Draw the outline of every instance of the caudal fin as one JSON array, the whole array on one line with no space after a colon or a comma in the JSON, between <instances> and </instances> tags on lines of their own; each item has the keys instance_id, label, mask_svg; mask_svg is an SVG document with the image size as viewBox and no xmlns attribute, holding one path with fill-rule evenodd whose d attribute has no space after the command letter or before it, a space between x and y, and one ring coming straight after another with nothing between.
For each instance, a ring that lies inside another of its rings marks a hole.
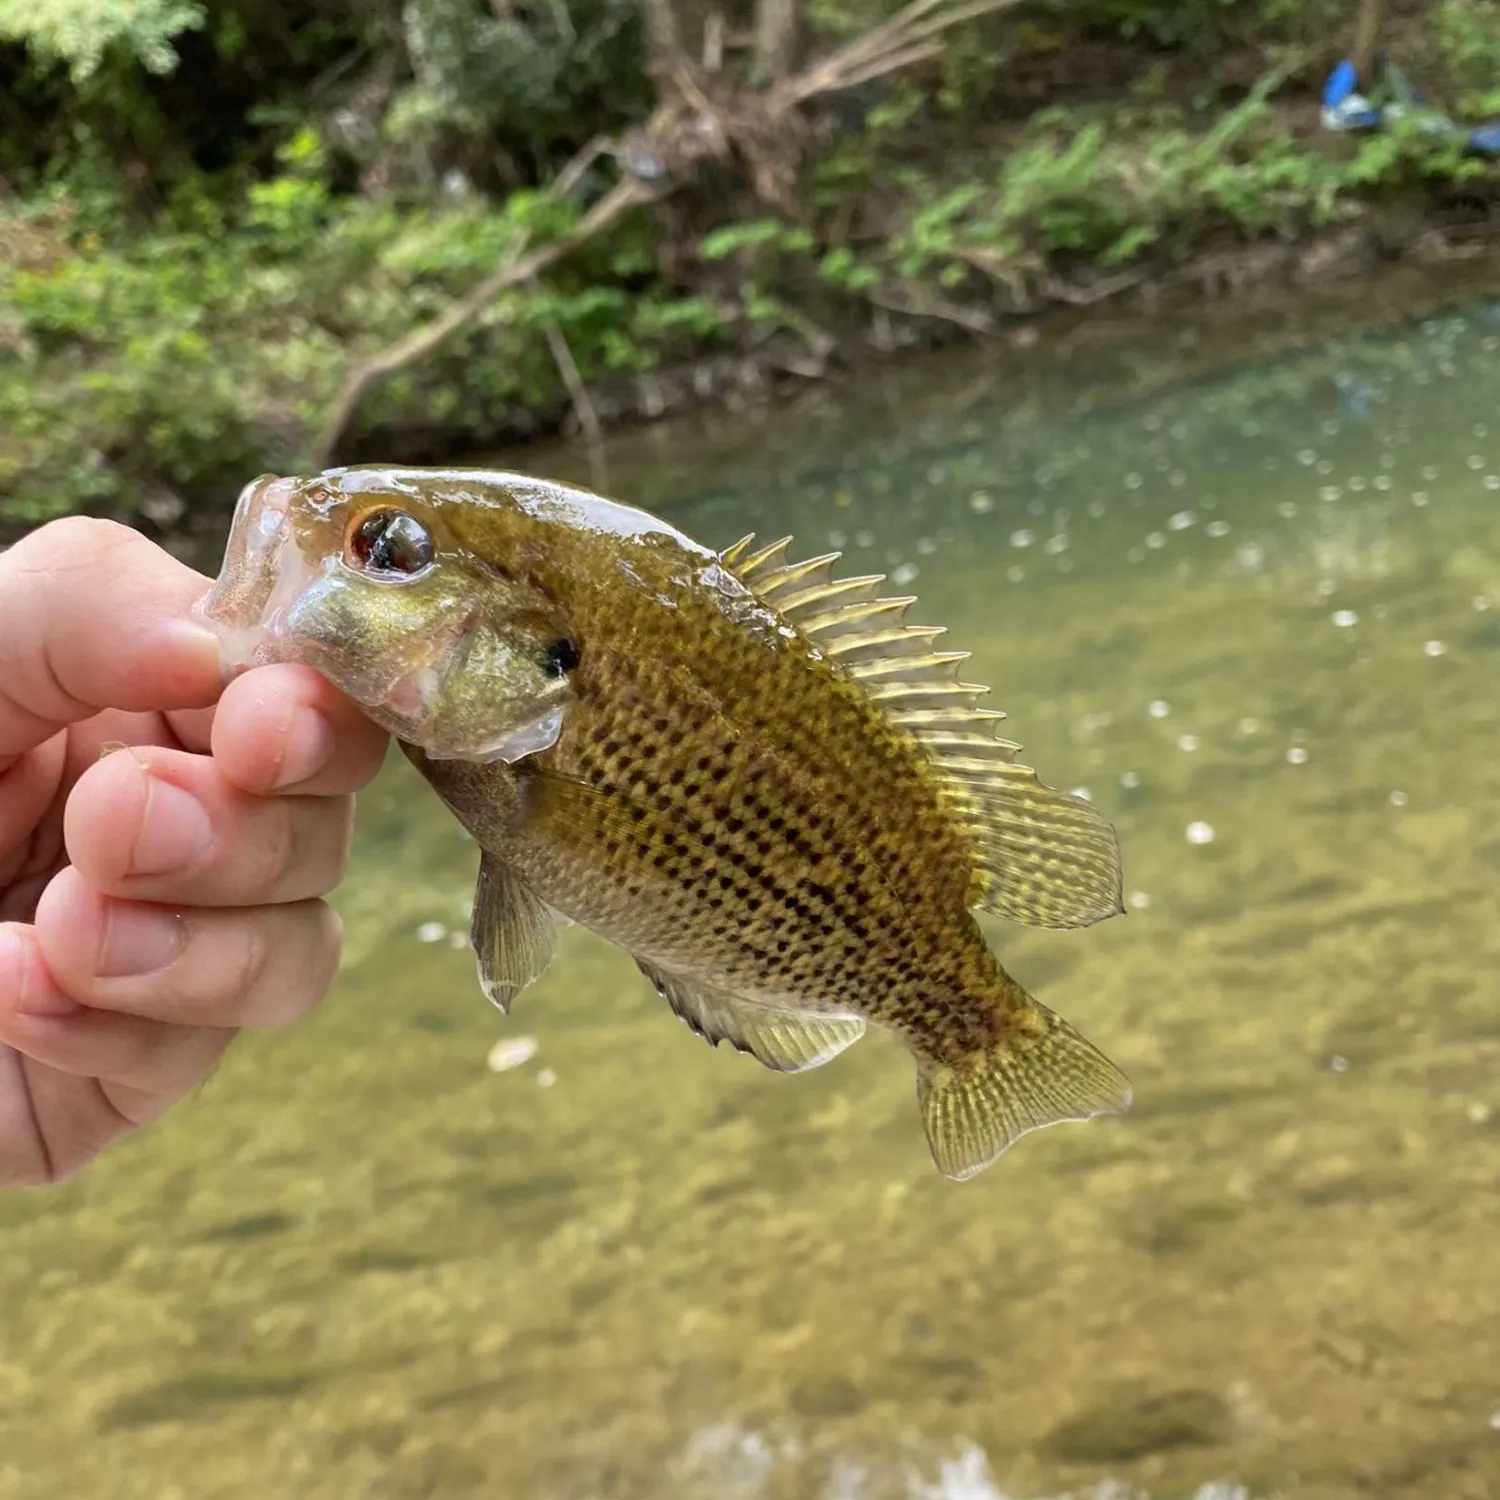
<instances>
[{"instance_id":1,"label":"caudal fin","mask_svg":"<svg viewBox=\"0 0 1500 1500\"><path fill-rule=\"evenodd\" d=\"M1114 1064L1061 1017L1029 998L1019 1024L1002 1042L958 1066L919 1063L918 1100L933 1158L941 1173L959 1181L973 1176L998 1158L1023 1134L1053 1124L1127 1112L1132 1100L1132 1084Z\"/></svg>"}]
</instances>

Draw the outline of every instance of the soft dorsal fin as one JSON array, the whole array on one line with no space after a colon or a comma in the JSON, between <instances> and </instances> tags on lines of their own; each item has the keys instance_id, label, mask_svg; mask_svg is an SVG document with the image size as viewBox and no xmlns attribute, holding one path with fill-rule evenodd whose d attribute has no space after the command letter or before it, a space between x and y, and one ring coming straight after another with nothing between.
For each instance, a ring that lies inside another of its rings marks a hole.
<instances>
[{"instance_id":1,"label":"soft dorsal fin","mask_svg":"<svg viewBox=\"0 0 1500 1500\"><path fill-rule=\"evenodd\" d=\"M1033 770L1015 761L1021 746L994 733L994 725L1006 715L974 702L989 689L959 680L956 669L969 653L934 650L932 643L944 628L906 624L905 615L915 598L877 596L884 574L834 579L836 552L795 564L785 562L790 537L755 550L753 533L722 552L720 562L839 670L856 680L891 722L902 727L929 756L942 779L941 796L975 852L972 905L1016 921L1047 927L1080 927L1123 912L1119 850L1113 826L1084 800L1044 785Z\"/></svg>"}]
</instances>

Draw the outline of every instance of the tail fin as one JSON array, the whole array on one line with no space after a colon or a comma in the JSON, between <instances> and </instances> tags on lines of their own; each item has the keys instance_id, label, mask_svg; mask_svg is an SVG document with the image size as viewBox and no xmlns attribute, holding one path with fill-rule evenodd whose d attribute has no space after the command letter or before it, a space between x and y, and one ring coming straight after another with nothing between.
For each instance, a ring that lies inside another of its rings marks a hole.
<instances>
[{"instance_id":1,"label":"tail fin","mask_svg":"<svg viewBox=\"0 0 1500 1500\"><path fill-rule=\"evenodd\" d=\"M1132 1100L1132 1086L1124 1074L1066 1021L1028 996L1017 1026L991 1049L955 1066L919 1063L918 1100L934 1161L943 1174L958 1181L970 1178L998 1158L1023 1134L1053 1124L1127 1112Z\"/></svg>"}]
</instances>

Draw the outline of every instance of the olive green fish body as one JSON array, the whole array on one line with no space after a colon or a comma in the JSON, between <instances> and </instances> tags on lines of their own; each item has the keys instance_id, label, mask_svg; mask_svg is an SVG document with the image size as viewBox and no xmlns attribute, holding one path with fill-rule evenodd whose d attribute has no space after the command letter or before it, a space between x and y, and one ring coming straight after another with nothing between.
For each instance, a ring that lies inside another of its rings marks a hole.
<instances>
[{"instance_id":1,"label":"olive green fish body","mask_svg":"<svg viewBox=\"0 0 1500 1500\"><path fill-rule=\"evenodd\" d=\"M749 593L732 578L687 593L651 579L652 596L671 606L647 611L619 650L598 646L583 657L574 676L576 699L556 746L513 767L418 760L432 782L487 850L507 864L543 899L660 970L761 1003L867 1018L902 1033L913 1047L938 1060L959 1058L994 1035L1004 1016L966 997L993 992L1001 972L965 902L973 862L940 804L936 779L909 737L890 725L867 696L770 615L747 629ZM597 594L576 625L583 640L609 640L604 615L633 612L632 583Z\"/></svg>"},{"instance_id":2,"label":"olive green fish body","mask_svg":"<svg viewBox=\"0 0 1500 1500\"><path fill-rule=\"evenodd\" d=\"M225 635L267 620L256 659L308 659L385 723L484 851L472 932L485 991L504 1009L551 961L557 912L627 948L683 1020L712 1041L726 1040L774 1068L793 1071L828 1061L872 1024L898 1034L916 1057L923 1116L937 1164L952 1177L971 1176L1029 1128L1127 1108L1130 1087L1110 1062L1007 975L984 941L974 909L1050 926L1082 926L1121 910L1114 831L1085 803L1042 785L973 700L985 690L956 678L957 653L935 651L936 630L904 623L908 600L881 598L878 578L835 578L832 556L789 565L784 542L752 552L749 538L718 556L641 511L522 476L466 471L355 469L248 490L216 594ZM257 561L257 539L280 528L295 538L295 560Z\"/></svg>"}]
</instances>

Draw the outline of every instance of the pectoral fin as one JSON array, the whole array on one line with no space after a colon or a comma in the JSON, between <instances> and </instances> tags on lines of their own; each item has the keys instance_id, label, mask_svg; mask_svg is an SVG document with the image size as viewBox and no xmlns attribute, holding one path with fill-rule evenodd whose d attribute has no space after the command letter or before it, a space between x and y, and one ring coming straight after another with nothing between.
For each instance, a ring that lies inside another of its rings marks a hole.
<instances>
[{"instance_id":1,"label":"pectoral fin","mask_svg":"<svg viewBox=\"0 0 1500 1500\"><path fill-rule=\"evenodd\" d=\"M471 939L476 955L481 986L492 1003L504 1014L517 994L541 977L553 957L556 941L556 921L550 909L500 861L485 853L481 859L471 926Z\"/></svg>"},{"instance_id":2,"label":"pectoral fin","mask_svg":"<svg viewBox=\"0 0 1500 1500\"><path fill-rule=\"evenodd\" d=\"M856 1041L864 1034L865 1023L857 1017L812 1014L759 1005L704 986L688 984L639 960L637 964L683 1022L714 1046L723 1041L779 1072L801 1072L826 1063Z\"/></svg>"}]
</instances>

